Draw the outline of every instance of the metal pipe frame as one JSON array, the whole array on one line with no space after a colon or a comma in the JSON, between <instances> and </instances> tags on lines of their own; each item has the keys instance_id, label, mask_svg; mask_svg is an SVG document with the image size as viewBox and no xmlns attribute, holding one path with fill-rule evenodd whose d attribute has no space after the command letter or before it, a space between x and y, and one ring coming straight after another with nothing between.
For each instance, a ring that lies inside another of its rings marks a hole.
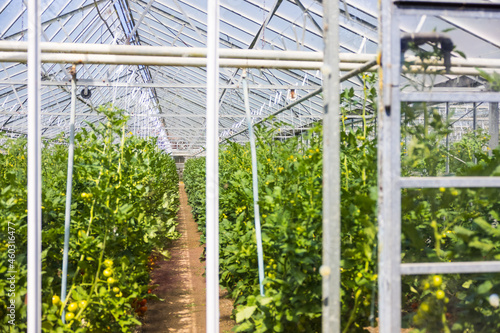
<instances>
[{"instance_id":1,"label":"metal pipe frame","mask_svg":"<svg viewBox=\"0 0 500 333\"><path fill-rule=\"evenodd\" d=\"M86 54L82 53L43 53L41 59L43 63L65 63L88 64L140 65L172 66L201 67L206 67L207 62L206 58L190 57L168 56L122 55L91 53ZM285 60L233 58L225 58L220 60L220 67L237 68L261 68L315 70L321 69L323 64L321 61ZM27 63L27 58L25 52L8 52L2 51L0 54L0 62L12 62ZM448 74L453 75L479 75L478 71L473 67L455 66L452 65ZM340 71L350 71L358 68L359 61L348 60L351 62L341 62L340 67ZM431 66L426 69L426 73L432 72L436 74L444 74L444 67L440 66ZM417 65L413 65L403 71L405 73L423 73L422 67ZM492 73L500 69L496 67L481 67L481 69L487 73ZM373 72L377 70L377 67L365 70Z\"/></svg>"},{"instance_id":2,"label":"metal pipe frame","mask_svg":"<svg viewBox=\"0 0 500 333\"><path fill-rule=\"evenodd\" d=\"M207 48L122 45L43 42L42 47L42 62L61 63L78 63L148 65L187 66L202 67L206 66ZM323 52L262 50L246 49L220 49L221 66L222 67L255 68L308 69L320 69L323 58ZM453 58L450 74L477 75L476 67L480 67L484 70L500 68L500 61L496 59L473 58L467 59ZM27 42L9 41L0 41L0 60L7 62L26 62L24 55L27 49ZM374 60L377 55L369 54L339 53L339 61L345 65L341 66L341 70L351 70L356 67L351 63L361 63ZM421 60L414 56L409 56L404 60L415 64L404 69L404 72L413 73L421 72ZM432 59L424 63L434 65L427 68L427 71L443 72L443 60ZM271 61L267 66L263 60ZM145 57L152 58L149 62Z\"/></svg>"},{"instance_id":3,"label":"metal pipe frame","mask_svg":"<svg viewBox=\"0 0 500 333\"><path fill-rule=\"evenodd\" d=\"M218 226L219 218L219 198L218 159L218 149L219 144L218 133L218 123L219 103L218 99L219 89L219 0L208 0L207 19L208 30L207 43L207 100L206 141L207 152L206 157L206 332L211 333L219 333L219 327L219 230Z\"/></svg>"},{"instance_id":4,"label":"metal pipe frame","mask_svg":"<svg viewBox=\"0 0 500 333\"><path fill-rule=\"evenodd\" d=\"M144 83L136 82L132 83L107 81L107 79L103 80L94 80L82 79L77 81L76 86L85 86L109 88L115 88L119 87L128 88L164 88L187 89L206 89L206 84L193 84L171 83ZM249 89L256 90L292 89L301 90L311 90L318 89L318 85L299 86L293 85L266 85L255 84L251 85L248 85ZM71 87L71 81L67 80L63 81L60 80L56 81L41 81L42 86L64 86ZM27 81L17 80L12 80L0 80L0 85L18 85L25 86ZM234 84L229 84L225 85L219 85L220 89L241 89L241 86Z\"/></svg>"},{"instance_id":5,"label":"metal pipe frame","mask_svg":"<svg viewBox=\"0 0 500 333\"><path fill-rule=\"evenodd\" d=\"M341 333L340 317L341 313L340 272L340 262L341 258L340 251L340 222L340 116L338 112L340 108L340 87L338 55L339 49L339 9L337 0L324 0L323 5L323 10L325 50L325 62L322 69L323 75L324 98L323 141L323 223L322 266L319 271L322 276L322 333Z\"/></svg>"},{"instance_id":6,"label":"metal pipe frame","mask_svg":"<svg viewBox=\"0 0 500 333\"><path fill-rule=\"evenodd\" d=\"M496 148L499 144L499 103L497 102L491 102L493 103L489 103L489 129L490 139L489 146L490 150L489 154L491 155L492 154L492 150Z\"/></svg>"},{"instance_id":7,"label":"metal pipe frame","mask_svg":"<svg viewBox=\"0 0 500 333\"><path fill-rule=\"evenodd\" d=\"M480 92L476 91L469 93L462 91L458 91L434 92L431 91L427 92L401 92L401 101L410 102L420 102L424 101L433 102L451 102L449 101L458 102L498 102L500 99L500 92Z\"/></svg>"},{"instance_id":8,"label":"metal pipe frame","mask_svg":"<svg viewBox=\"0 0 500 333\"><path fill-rule=\"evenodd\" d=\"M435 188L446 187L467 188L486 187L484 188L495 187L500 187L500 177L467 177L401 177L399 182L400 188Z\"/></svg>"},{"instance_id":9,"label":"metal pipe frame","mask_svg":"<svg viewBox=\"0 0 500 333\"><path fill-rule=\"evenodd\" d=\"M401 264L401 275L410 275L433 274L458 274L456 273L464 274L489 273L500 272L500 262L490 261L479 262L448 262L426 263L405 263Z\"/></svg>"},{"instance_id":10,"label":"metal pipe frame","mask_svg":"<svg viewBox=\"0 0 500 333\"><path fill-rule=\"evenodd\" d=\"M29 47L27 51L27 56L29 60L28 69L28 110L28 158L28 222L27 241L28 245L27 254L28 259L27 276L27 296L28 300L27 309L27 333L38 333L42 331L41 321L42 303L41 297L42 285L41 262L42 245L41 232L42 228L41 213L41 206L42 202L41 191L41 120L40 112L41 106L41 80L40 76L41 68L41 52L40 48L41 28L41 0L28 0L28 39Z\"/></svg>"},{"instance_id":11,"label":"metal pipe frame","mask_svg":"<svg viewBox=\"0 0 500 333\"><path fill-rule=\"evenodd\" d=\"M381 79L378 119L378 185L379 189L378 204L378 249L379 253L378 278L379 327L381 332L388 333L400 332L401 326L401 289L400 268L401 236L400 205L401 197L397 179L400 174L400 110L399 85L400 73L399 69L400 59L400 34L399 23L395 14L392 0L382 0L380 4L379 27L379 41L382 67L378 74Z\"/></svg>"},{"instance_id":12,"label":"metal pipe frame","mask_svg":"<svg viewBox=\"0 0 500 333\"><path fill-rule=\"evenodd\" d=\"M468 187L472 188L485 187L500 187L500 177L401 177L400 143L400 111L401 101L416 101L445 102L454 101L475 102L479 102L499 100L500 93L476 92L474 94L433 92L400 93L400 77L401 71L399 67L401 55L400 30L400 19L402 14L427 14L435 4L443 6L440 11L435 11L439 16L447 13L445 6L453 6L459 3L436 1L404 1L382 0L379 21L380 28L379 32L381 49L381 97L379 101L379 138L378 157L379 179L379 211L378 215L379 227L378 237L379 251L379 324L380 332L397 333L401 331L401 275L418 274L496 272L500 271L500 264L496 262L427 263L401 263L401 188ZM467 13L472 17L483 17L481 12ZM500 8L498 5L488 8ZM416 6L408 11L409 6Z\"/></svg>"}]
</instances>

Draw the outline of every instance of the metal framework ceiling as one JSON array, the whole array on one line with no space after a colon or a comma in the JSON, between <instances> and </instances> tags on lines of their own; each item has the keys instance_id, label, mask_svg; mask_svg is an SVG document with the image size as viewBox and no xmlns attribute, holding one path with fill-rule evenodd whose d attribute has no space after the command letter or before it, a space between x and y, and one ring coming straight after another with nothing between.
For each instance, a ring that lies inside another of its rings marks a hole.
<instances>
[{"instance_id":1,"label":"metal framework ceiling","mask_svg":"<svg viewBox=\"0 0 500 333\"><path fill-rule=\"evenodd\" d=\"M193 155L205 145L206 67L84 64L77 66L78 91L86 87L93 93L90 99L84 99L79 95L77 103L77 129L87 122L99 122L101 118L95 111L97 106L110 102L130 113L129 129L137 135L158 137L164 148L178 155ZM189 47L205 47L207 38L207 1L167 0L43 0L42 26L44 42ZM221 0L220 17L220 48L319 52L323 51L322 4L317 0ZM247 74L250 86L250 105L254 119L259 120L282 108L291 102L321 87L322 75L320 69L312 70L249 68ZM487 25L464 19L440 17L422 17L403 21L401 31L410 32L455 29L449 33L458 48L470 57L500 58L500 38L491 28L492 21ZM377 0L344 0L340 2L341 13L340 24L341 52L355 54L375 54L377 50ZM42 114L43 136L50 138L68 130L70 91L68 69L72 64L42 63ZM26 63L0 61L0 131L15 136L26 134L27 70ZM244 127L244 106L241 85L243 69L225 67L220 69L220 138L228 137ZM27 41L27 10L23 0L0 0L0 40ZM306 128L322 117L322 98L317 95L280 114L277 119L289 124L287 133ZM354 86L358 91L363 84L357 76L343 83L343 87ZM435 83L443 83L458 76L448 75L436 79ZM245 142L246 134L240 134L233 139ZM296 96L289 96L292 88ZM419 80L417 75L408 79Z\"/></svg>"}]
</instances>

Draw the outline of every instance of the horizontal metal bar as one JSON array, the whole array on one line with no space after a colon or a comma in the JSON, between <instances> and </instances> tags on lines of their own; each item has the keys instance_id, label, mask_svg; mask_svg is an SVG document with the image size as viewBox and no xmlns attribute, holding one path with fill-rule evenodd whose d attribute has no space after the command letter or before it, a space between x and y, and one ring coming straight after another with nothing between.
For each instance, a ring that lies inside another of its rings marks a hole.
<instances>
[{"instance_id":1,"label":"horizontal metal bar","mask_svg":"<svg viewBox=\"0 0 500 333\"><path fill-rule=\"evenodd\" d=\"M472 18L500 18L500 6L498 3L490 2L467 0L469 1L420 1L422 0L414 1L403 0L401 1L393 1L401 15L418 15L441 16L467 17Z\"/></svg>"},{"instance_id":2,"label":"horizontal metal bar","mask_svg":"<svg viewBox=\"0 0 500 333\"><path fill-rule=\"evenodd\" d=\"M464 66L460 65L456 66L452 64L448 72L445 72L445 67L440 65L432 65L428 67L424 67L420 65L410 65L409 68L404 65L401 71L404 73L422 74L431 75L472 75L479 76L480 74L476 68L480 68L485 72L489 74L493 74L496 70L498 72L500 68L498 66L494 66L486 67L478 65L468 66Z\"/></svg>"},{"instance_id":3,"label":"horizontal metal bar","mask_svg":"<svg viewBox=\"0 0 500 333\"><path fill-rule=\"evenodd\" d=\"M472 261L470 262L449 262L427 263L402 263L400 267L401 275L409 275L432 274L454 274L461 273L465 274L480 273L495 273L500 272L500 261L484 261L482 262Z\"/></svg>"},{"instance_id":4,"label":"horizontal metal bar","mask_svg":"<svg viewBox=\"0 0 500 333\"><path fill-rule=\"evenodd\" d=\"M428 92L420 92L400 93L400 100L403 102L500 102L500 92L479 92L477 91L469 93L463 91L455 92L448 91L446 92L434 92L430 91Z\"/></svg>"},{"instance_id":5,"label":"horizontal metal bar","mask_svg":"<svg viewBox=\"0 0 500 333\"><path fill-rule=\"evenodd\" d=\"M62 63L85 64L147 65L160 66L177 66L200 67L206 67L207 62L206 58L182 57L147 56L143 55L121 55L99 54L67 53L42 53L41 58L42 63ZM226 58L220 60L220 67L241 68L266 68L289 69L317 70L321 68L323 62L313 61L287 60L242 59ZM0 62L18 62L23 63L27 62L27 57L25 52L0 52ZM343 70L350 70L351 65Z\"/></svg>"},{"instance_id":6,"label":"horizontal metal bar","mask_svg":"<svg viewBox=\"0 0 500 333\"><path fill-rule=\"evenodd\" d=\"M163 118L206 118L206 115L202 114L150 114L140 113L138 114L129 114L130 117L140 117ZM41 115L44 116L69 116L69 111L68 113L60 112L52 112L46 113L42 112ZM5 115L10 115L25 116L28 114L25 112L0 112L0 116ZM221 118L245 118L246 116L241 114L237 114L231 115L223 114L218 116ZM322 115L299 115L297 116L292 116L295 118L315 118L319 119L322 118ZM98 116L103 117L106 115L95 113L76 113L76 116ZM251 117L256 118L263 118L268 116L266 115L251 115ZM354 115L352 118L356 118ZM352 116L348 116L348 118Z\"/></svg>"},{"instance_id":7,"label":"horizontal metal bar","mask_svg":"<svg viewBox=\"0 0 500 333\"><path fill-rule=\"evenodd\" d=\"M463 188L500 187L500 177L401 177L399 182L401 188L424 188L457 187Z\"/></svg>"},{"instance_id":8,"label":"horizontal metal bar","mask_svg":"<svg viewBox=\"0 0 500 333\"><path fill-rule=\"evenodd\" d=\"M500 68L500 59L482 58L461 58L455 57L451 58L451 62L452 66L457 67L493 67ZM418 57L414 56L405 56L404 61L409 63L413 65L419 65L424 64L427 66L442 66L444 69L444 60L439 58L432 58L423 60Z\"/></svg>"},{"instance_id":9,"label":"horizontal metal bar","mask_svg":"<svg viewBox=\"0 0 500 333\"><path fill-rule=\"evenodd\" d=\"M149 46L145 45L121 45L101 44L67 43L41 42L41 53L72 53L91 54L114 55L136 55L149 56L172 57L206 58L207 54L207 48L189 47ZM323 62L323 52L301 51L290 51L246 49L236 49L222 48L219 52L219 58L285 60L315 61L319 62ZM23 52L27 52L27 42L17 41L0 41L0 51ZM366 62L369 55L361 55L346 53L342 57L352 59L358 59L358 62Z\"/></svg>"},{"instance_id":10,"label":"horizontal metal bar","mask_svg":"<svg viewBox=\"0 0 500 333\"><path fill-rule=\"evenodd\" d=\"M192 84L170 83L145 83L135 82L131 83L121 82L112 82L105 80L94 80L82 79L77 81L76 85L81 87L85 86L96 87L103 87L114 88L119 87L132 88L136 87L143 88L164 88L187 89L206 89L206 84ZM292 89L301 90L311 90L318 89L319 85L296 86L298 85L260 85L257 84L253 85L249 85L249 88L256 90ZM66 81L41 81L42 86L66 86L70 88L71 84L70 80ZM18 80L0 80L0 85L26 85L28 81ZM221 84L219 89L241 89L241 86L233 84L227 85Z\"/></svg>"},{"instance_id":11,"label":"horizontal metal bar","mask_svg":"<svg viewBox=\"0 0 500 333\"><path fill-rule=\"evenodd\" d=\"M92 53L42 53L41 60L44 63L102 64L127 65L175 66L198 67L206 67L206 58L188 57L183 57L175 56L171 57L165 56L125 55L102 54ZM251 59L229 58L224 58L220 60L220 67L239 68L263 68L286 69L318 70L323 68L323 62L317 61L291 60ZM0 62L12 62L27 63L26 52L4 52L0 51ZM459 75L480 75L475 68L451 66L450 74ZM349 71L358 70L360 62L355 61L345 62L341 62L339 66L340 71ZM419 73L423 72L423 66L410 66L410 69L403 69L403 72ZM432 66L426 69L426 74L430 70L439 74L443 70L438 66ZM366 72L375 72L378 66L373 66L365 69ZM482 68L485 72L492 73L494 69L488 68ZM374 60L370 60L368 63L374 62Z\"/></svg>"}]
</instances>

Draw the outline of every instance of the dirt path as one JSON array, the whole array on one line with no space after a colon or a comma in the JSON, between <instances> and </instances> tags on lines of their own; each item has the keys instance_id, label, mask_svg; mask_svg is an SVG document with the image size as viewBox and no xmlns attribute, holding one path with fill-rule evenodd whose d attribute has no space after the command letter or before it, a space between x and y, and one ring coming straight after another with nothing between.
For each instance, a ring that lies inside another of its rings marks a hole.
<instances>
[{"instance_id":1,"label":"dirt path","mask_svg":"<svg viewBox=\"0 0 500 333\"><path fill-rule=\"evenodd\" d=\"M178 229L182 236L172 244L169 250L171 254L171 261L157 261L158 266L153 270L152 275L153 283L159 285L155 292L164 302L153 301L149 303L142 332L165 332L192 333L205 332L206 320L205 304L206 300L204 271L205 273L205 263L199 260L203 250L199 243L200 235L197 229L197 225L192 216L190 207L187 202L187 197L182 181L179 185L180 193L180 210L178 214ZM226 294L221 291L220 308L220 333L230 332L235 324L230 318L232 307L232 301L223 297Z\"/></svg>"}]
</instances>

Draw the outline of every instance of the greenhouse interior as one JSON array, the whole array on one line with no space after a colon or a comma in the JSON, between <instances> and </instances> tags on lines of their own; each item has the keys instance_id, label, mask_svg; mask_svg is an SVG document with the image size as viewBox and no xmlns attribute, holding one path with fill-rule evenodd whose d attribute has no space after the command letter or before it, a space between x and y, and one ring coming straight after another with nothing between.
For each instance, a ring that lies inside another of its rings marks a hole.
<instances>
[{"instance_id":1,"label":"greenhouse interior","mask_svg":"<svg viewBox=\"0 0 500 333\"><path fill-rule=\"evenodd\" d=\"M499 136L500 68L500 0L407 0L0 0L0 257L0 310L2 331L9 332L398 332L500 332L500 159ZM193 236L196 256L183 251Z\"/></svg>"}]
</instances>

